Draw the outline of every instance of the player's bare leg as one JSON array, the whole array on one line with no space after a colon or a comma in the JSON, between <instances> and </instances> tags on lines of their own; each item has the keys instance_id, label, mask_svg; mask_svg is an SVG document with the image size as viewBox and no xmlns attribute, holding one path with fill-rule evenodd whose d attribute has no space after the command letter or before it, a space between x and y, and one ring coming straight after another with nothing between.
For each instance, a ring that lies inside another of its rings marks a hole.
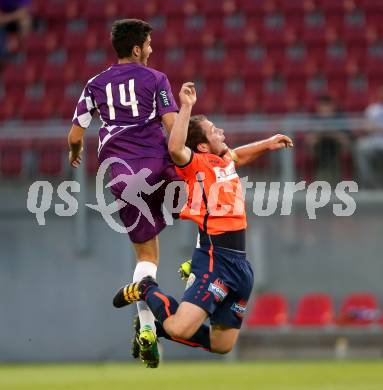
<instances>
[{"instance_id":1,"label":"player's bare leg","mask_svg":"<svg viewBox=\"0 0 383 390\"><path fill-rule=\"evenodd\" d=\"M133 283L122 288L115 296L114 303L115 307L122 307L141 299L146 299L155 314L165 333L164 337L194 347L201 347L215 353L224 354L231 351L237 340L239 333L239 329L226 327L219 325L215 325L210 328L203 324L207 317L207 312L203 309L196 305L188 302L183 302L179 305L171 296L162 293L154 279L150 278L144 278L141 283Z\"/></svg>"},{"instance_id":2,"label":"player's bare leg","mask_svg":"<svg viewBox=\"0 0 383 390\"><path fill-rule=\"evenodd\" d=\"M240 330L233 328L229 328L219 325L215 325L211 327L210 335L211 351L216 353L223 354L230 352L233 348L236 343Z\"/></svg>"},{"instance_id":3,"label":"player's bare leg","mask_svg":"<svg viewBox=\"0 0 383 390\"><path fill-rule=\"evenodd\" d=\"M207 315L206 311L194 304L187 302L181 302L175 314L169 317L163 322L163 326L165 330L170 336L183 339L190 339L197 331L206 319Z\"/></svg>"},{"instance_id":4,"label":"player's bare leg","mask_svg":"<svg viewBox=\"0 0 383 390\"><path fill-rule=\"evenodd\" d=\"M163 327L169 336L179 339L189 339L196 333L207 317L207 313L201 308L189 302L182 302L178 308L176 313L168 318L163 323ZM235 344L239 334L239 329L230 328L219 325L215 325L211 327L210 334L210 351L215 353L224 354L230 352Z\"/></svg>"},{"instance_id":5,"label":"player's bare leg","mask_svg":"<svg viewBox=\"0 0 383 390\"><path fill-rule=\"evenodd\" d=\"M140 357L149 368L156 368L159 363L159 355L157 343L156 330L154 322L154 317L147 304L143 301L139 301L137 304L140 328L139 330L135 328L135 337L133 341L132 353L135 358ZM138 282L144 277L149 275L156 279L157 268L159 260L159 243L158 236L157 236L143 243L133 243L137 260L137 264L133 276L133 282Z\"/></svg>"},{"instance_id":6,"label":"player's bare leg","mask_svg":"<svg viewBox=\"0 0 383 390\"><path fill-rule=\"evenodd\" d=\"M173 315L176 314L179 304L173 297L164 293L159 289L156 281L149 276L144 278L141 282L128 284L120 289L116 294L113 301L113 305L118 308L124 307L140 300L146 300L146 301L154 314L160 326L161 336L194 347L201 347L210 351L210 330L208 326L202 324L207 317L207 313L202 309L195 305L185 302L182 303L181 314L183 312L182 319L180 315L172 319ZM168 334L163 325L164 321L169 319L169 327L172 335ZM183 336L189 337L187 340Z\"/></svg>"},{"instance_id":7,"label":"player's bare leg","mask_svg":"<svg viewBox=\"0 0 383 390\"><path fill-rule=\"evenodd\" d=\"M144 261L149 261L153 263L158 266L159 260L159 241L158 236L156 236L151 239L142 243L133 243L134 248L136 255L137 262Z\"/></svg>"}]
</instances>

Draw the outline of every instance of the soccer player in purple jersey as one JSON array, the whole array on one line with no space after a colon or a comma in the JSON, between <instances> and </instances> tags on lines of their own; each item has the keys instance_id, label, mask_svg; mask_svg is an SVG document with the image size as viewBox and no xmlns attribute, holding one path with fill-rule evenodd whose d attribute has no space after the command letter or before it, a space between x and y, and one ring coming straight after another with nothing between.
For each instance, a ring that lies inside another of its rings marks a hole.
<instances>
[{"instance_id":1,"label":"soccer player in purple jersey","mask_svg":"<svg viewBox=\"0 0 383 390\"><path fill-rule=\"evenodd\" d=\"M69 160L72 167L78 167L81 162L84 131L90 124L93 114L97 109L102 123L99 133L98 159L100 163L110 157L117 157L128 163L128 167L120 163L115 163L110 166L110 173L113 179L139 172L144 168L149 168L151 173L147 181L152 186L164 179L164 184L152 194L142 194L142 198L148 205L155 224L150 223L135 206L128 204L120 210L120 218L127 228L132 227L139 219L136 227L128 233L135 250L137 262L133 277L133 281L138 281L148 274L155 278L159 259L159 244L158 235L166 225L161 208L167 183L178 179L167 149L166 138L162 131L163 127L170 132L177 114L178 108L171 91L170 85L166 75L147 66L148 58L152 52L151 43L151 26L143 21L132 19L114 21L111 34L111 40L118 57L118 62L88 81L77 105L68 139L70 149ZM141 328L136 336L133 346L133 353L136 358L138 354L148 367L157 367L159 362L158 348L153 315L144 301L137 304ZM117 199L122 199L126 184L118 182L111 186L112 192Z\"/></svg>"}]
</instances>

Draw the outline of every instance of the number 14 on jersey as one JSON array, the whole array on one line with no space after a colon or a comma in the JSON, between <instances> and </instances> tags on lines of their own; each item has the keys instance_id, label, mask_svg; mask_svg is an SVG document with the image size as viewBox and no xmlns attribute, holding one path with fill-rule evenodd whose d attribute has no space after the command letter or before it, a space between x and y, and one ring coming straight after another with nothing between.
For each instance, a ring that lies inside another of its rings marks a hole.
<instances>
[{"instance_id":1,"label":"number 14 on jersey","mask_svg":"<svg viewBox=\"0 0 383 390\"><path fill-rule=\"evenodd\" d=\"M126 101L126 96L125 87L126 85L122 83L118 85L119 89L120 101L121 106L130 106L132 110L133 117L139 116L138 107L138 103L135 92L134 87L134 79L129 79L128 87L129 91L129 101ZM113 102L112 83L108 83L106 87L107 104L109 109L109 116L111 120L116 120L115 109Z\"/></svg>"}]
</instances>

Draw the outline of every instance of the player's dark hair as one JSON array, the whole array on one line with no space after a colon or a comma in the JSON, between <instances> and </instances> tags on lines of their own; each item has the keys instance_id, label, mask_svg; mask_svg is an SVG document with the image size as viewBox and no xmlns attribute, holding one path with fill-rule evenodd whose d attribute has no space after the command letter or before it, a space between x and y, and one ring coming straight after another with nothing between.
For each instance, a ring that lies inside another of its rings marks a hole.
<instances>
[{"instance_id":1,"label":"player's dark hair","mask_svg":"<svg viewBox=\"0 0 383 390\"><path fill-rule=\"evenodd\" d=\"M111 31L111 39L112 45L117 54L119 59L131 57L134 46L138 46L142 49L145 41L153 29L147 22L141 20L135 19L121 19L123 20L118 20L113 23Z\"/></svg>"},{"instance_id":2,"label":"player's dark hair","mask_svg":"<svg viewBox=\"0 0 383 390\"><path fill-rule=\"evenodd\" d=\"M195 152L198 152L198 148L197 148L200 143L208 143L208 140L203 129L200 124L203 121L207 119L205 115L196 115L191 117L189 122L188 129L188 133L185 145Z\"/></svg>"}]
</instances>

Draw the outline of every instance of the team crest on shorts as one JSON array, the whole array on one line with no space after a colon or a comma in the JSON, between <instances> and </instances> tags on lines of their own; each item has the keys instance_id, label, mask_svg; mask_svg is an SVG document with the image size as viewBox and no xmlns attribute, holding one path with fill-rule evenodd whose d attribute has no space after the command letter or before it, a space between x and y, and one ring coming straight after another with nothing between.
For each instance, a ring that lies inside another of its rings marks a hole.
<instances>
[{"instance_id":1,"label":"team crest on shorts","mask_svg":"<svg viewBox=\"0 0 383 390\"><path fill-rule=\"evenodd\" d=\"M190 273L190 274L187 281L185 289L185 291L190 288L193 284L196 278L194 273Z\"/></svg>"},{"instance_id":2,"label":"team crest on shorts","mask_svg":"<svg viewBox=\"0 0 383 390\"><path fill-rule=\"evenodd\" d=\"M247 301L243 300L238 301L240 302L233 303L232 307L231 305L231 310L233 310L237 316L241 318L245 315L247 308Z\"/></svg>"},{"instance_id":3,"label":"team crest on shorts","mask_svg":"<svg viewBox=\"0 0 383 390\"><path fill-rule=\"evenodd\" d=\"M217 278L212 284L211 282L208 288L208 291L212 292L214 296L216 301L219 302L224 300L228 293L228 289L223 283L220 279Z\"/></svg>"}]
</instances>

